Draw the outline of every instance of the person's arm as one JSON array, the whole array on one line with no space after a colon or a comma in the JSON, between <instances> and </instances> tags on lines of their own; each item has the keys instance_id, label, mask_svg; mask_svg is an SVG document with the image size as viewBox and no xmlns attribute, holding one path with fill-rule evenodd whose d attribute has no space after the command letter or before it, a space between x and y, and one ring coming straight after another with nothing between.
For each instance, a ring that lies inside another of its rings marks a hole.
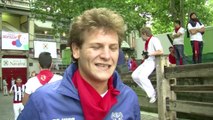
<instances>
[{"instance_id":1,"label":"person's arm","mask_svg":"<svg viewBox=\"0 0 213 120\"><path fill-rule=\"evenodd\" d=\"M163 50L157 50L149 54L149 56L153 56L162 55L163 54Z\"/></svg>"},{"instance_id":2,"label":"person's arm","mask_svg":"<svg viewBox=\"0 0 213 120\"><path fill-rule=\"evenodd\" d=\"M194 35L195 34L199 31L196 29L192 29L188 31L190 32L190 34Z\"/></svg>"},{"instance_id":3,"label":"person's arm","mask_svg":"<svg viewBox=\"0 0 213 120\"><path fill-rule=\"evenodd\" d=\"M175 34L174 33L173 38L177 38L181 36L182 34L183 33L179 32Z\"/></svg>"},{"instance_id":4,"label":"person's arm","mask_svg":"<svg viewBox=\"0 0 213 120\"><path fill-rule=\"evenodd\" d=\"M28 100L30 95L26 93L24 93L24 96L22 102L23 105L27 105L26 104Z\"/></svg>"},{"instance_id":5,"label":"person's arm","mask_svg":"<svg viewBox=\"0 0 213 120\"><path fill-rule=\"evenodd\" d=\"M29 97L33 92L33 85L34 83L33 82L34 80L29 79L25 85L24 96L22 100L22 103L24 106L27 102L29 98Z\"/></svg>"},{"instance_id":6,"label":"person's arm","mask_svg":"<svg viewBox=\"0 0 213 120\"><path fill-rule=\"evenodd\" d=\"M10 96L13 92L14 86L12 86L9 92L9 94Z\"/></svg>"},{"instance_id":7,"label":"person's arm","mask_svg":"<svg viewBox=\"0 0 213 120\"><path fill-rule=\"evenodd\" d=\"M199 32L204 32L205 30L205 28L202 24L201 28L194 28L190 25L192 24L188 24L188 27L190 34L194 35L195 34Z\"/></svg>"},{"instance_id":8,"label":"person's arm","mask_svg":"<svg viewBox=\"0 0 213 120\"><path fill-rule=\"evenodd\" d=\"M41 118L40 119L40 114L38 108L38 104L37 106L33 100L32 99L34 98L30 99L29 100L26 105L25 105L23 110L22 111L19 115L17 119L18 120L40 120Z\"/></svg>"},{"instance_id":9,"label":"person's arm","mask_svg":"<svg viewBox=\"0 0 213 120\"><path fill-rule=\"evenodd\" d=\"M199 29L198 28L198 32L202 32L200 33L205 32L205 27L204 26L202 27Z\"/></svg>"},{"instance_id":10,"label":"person's arm","mask_svg":"<svg viewBox=\"0 0 213 120\"><path fill-rule=\"evenodd\" d=\"M153 43L155 51L154 51L150 53L147 54L150 56L164 55L163 54L163 48L159 39L157 38L156 38Z\"/></svg>"},{"instance_id":11,"label":"person's arm","mask_svg":"<svg viewBox=\"0 0 213 120\"><path fill-rule=\"evenodd\" d=\"M205 31L205 28L203 26L202 28L198 28L189 30L189 32L193 35L199 32L200 32L200 33Z\"/></svg>"},{"instance_id":12,"label":"person's arm","mask_svg":"<svg viewBox=\"0 0 213 120\"><path fill-rule=\"evenodd\" d=\"M187 26L189 33L193 35L197 33L197 29L193 27L192 26L189 22Z\"/></svg>"},{"instance_id":13,"label":"person's arm","mask_svg":"<svg viewBox=\"0 0 213 120\"><path fill-rule=\"evenodd\" d=\"M174 31L173 38L177 38L181 36L182 34L183 36L185 32L184 28L181 27L176 34Z\"/></svg>"}]
</instances>

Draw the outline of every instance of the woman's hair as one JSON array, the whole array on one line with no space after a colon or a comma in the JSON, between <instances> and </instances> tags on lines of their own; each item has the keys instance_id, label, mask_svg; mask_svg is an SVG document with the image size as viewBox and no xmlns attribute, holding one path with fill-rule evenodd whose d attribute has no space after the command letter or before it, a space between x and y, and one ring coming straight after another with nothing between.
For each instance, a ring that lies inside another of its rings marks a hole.
<instances>
[{"instance_id":1,"label":"woman's hair","mask_svg":"<svg viewBox=\"0 0 213 120\"><path fill-rule=\"evenodd\" d=\"M152 32L150 28L148 27L145 27L141 28L140 32L141 30L141 34L145 34L149 37L152 36Z\"/></svg>"},{"instance_id":2,"label":"woman's hair","mask_svg":"<svg viewBox=\"0 0 213 120\"><path fill-rule=\"evenodd\" d=\"M196 14L195 15L197 14L194 12L192 12L192 14L191 12L189 16L191 20L192 15Z\"/></svg>"},{"instance_id":3,"label":"woman's hair","mask_svg":"<svg viewBox=\"0 0 213 120\"><path fill-rule=\"evenodd\" d=\"M174 23L181 25L181 21L179 20L175 20Z\"/></svg>"},{"instance_id":4,"label":"woman's hair","mask_svg":"<svg viewBox=\"0 0 213 120\"><path fill-rule=\"evenodd\" d=\"M39 55L39 56L38 60L41 67L43 69L47 68L48 70L51 66L52 62L52 58L50 53L48 52L41 52Z\"/></svg>"},{"instance_id":5,"label":"woman's hair","mask_svg":"<svg viewBox=\"0 0 213 120\"><path fill-rule=\"evenodd\" d=\"M71 46L71 44L75 43L78 47L82 48L81 47L84 42L84 33L87 32L94 30L102 29L106 32L111 31L116 32L119 38L119 46L121 46L121 43L124 37L125 31L125 26L123 18L119 14L114 11L104 8L93 8L95 9L87 10L81 15L75 18L71 25L70 30L68 42L68 46L72 47ZM73 56L72 56L74 60L75 60Z\"/></svg>"}]
</instances>

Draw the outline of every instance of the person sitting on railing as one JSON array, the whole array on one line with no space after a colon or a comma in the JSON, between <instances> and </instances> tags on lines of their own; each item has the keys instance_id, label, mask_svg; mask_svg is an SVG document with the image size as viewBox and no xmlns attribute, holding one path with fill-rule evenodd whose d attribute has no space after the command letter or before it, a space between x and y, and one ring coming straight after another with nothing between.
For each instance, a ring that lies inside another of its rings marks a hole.
<instances>
[{"instance_id":1,"label":"person sitting on railing","mask_svg":"<svg viewBox=\"0 0 213 120\"><path fill-rule=\"evenodd\" d=\"M144 62L139 66L136 69L131 75L133 79L139 86L140 87L144 90L150 99L149 103L154 103L156 100L156 93L149 78L148 78L151 73L152 73L155 68L155 56L158 55L162 55L163 53L163 49L159 39L153 36L150 28L146 27L145 27L141 29L141 32L142 40L145 41L145 48L142 54L144 58Z\"/></svg>"}]
</instances>

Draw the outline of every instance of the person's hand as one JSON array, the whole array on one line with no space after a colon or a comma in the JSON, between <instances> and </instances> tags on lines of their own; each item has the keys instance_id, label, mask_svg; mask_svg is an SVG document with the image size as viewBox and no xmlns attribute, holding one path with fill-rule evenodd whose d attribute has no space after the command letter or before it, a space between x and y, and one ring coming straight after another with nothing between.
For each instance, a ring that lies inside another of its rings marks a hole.
<instances>
[{"instance_id":1,"label":"person's hand","mask_svg":"<svg viewBox=\"0 0 213 120\"><path fill-rule=\"evenodd\" d=\"M149 56L147 51L142 51L142 56L145 58L143 59L147 59Z\"/></svg>"}]
</instances>

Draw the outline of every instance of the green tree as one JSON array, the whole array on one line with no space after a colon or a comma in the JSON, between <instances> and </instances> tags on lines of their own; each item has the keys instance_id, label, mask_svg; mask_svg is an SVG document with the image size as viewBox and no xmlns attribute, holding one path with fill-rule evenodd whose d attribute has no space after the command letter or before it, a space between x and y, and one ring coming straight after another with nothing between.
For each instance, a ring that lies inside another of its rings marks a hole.
<instances>
[{"instance_id":1,"label":"green tree","mask_svg":"<svg viewBox=\"0 0 213 120\"><path fill-rule=\"evenodd\" d=\"M153 25L154 33L162 33L169 32L173 30L173 25L172 21L178 19L182 22L182 26L185 27L187 22L189 21L188 17L191 12L196 12L200 20L207 26L213 25L212 23L213 19L213 12L212 10L213 4L212 0L169 0L161 1L163 0L157 1L153 0L151 7L152 6L156 6L155 9L156 12L152 12L153 21Z\"/></svg>"},{"instance_id":2,"label":"green tree","mask_svg":"<svg viewBox=\"0 0 213 120\"><path fill-rule=\"evenodd\" d=\"M155 34L167 32L171 32L173 29L173 21L179 18L182 22L184 27L188 20L188 14L193 11L197 13L202 22L207 26L212 25L213 18L212 9L213 4L212 0L64 0L60 1L56 0L38 0L32 4L32 12L35 18L45 21L51 19L53 22L53 26L55 31L60 33L64 32L68 32L70 22L71 22L74 17L79 15L85 10L93 8L104 7L112 9L117 11L123 16L126 23L128 29L127 32L131 32L133 30L139 30L141 27L146 25L148 21L152 21L152 28Z\"/></svg>"}]
</instances>

